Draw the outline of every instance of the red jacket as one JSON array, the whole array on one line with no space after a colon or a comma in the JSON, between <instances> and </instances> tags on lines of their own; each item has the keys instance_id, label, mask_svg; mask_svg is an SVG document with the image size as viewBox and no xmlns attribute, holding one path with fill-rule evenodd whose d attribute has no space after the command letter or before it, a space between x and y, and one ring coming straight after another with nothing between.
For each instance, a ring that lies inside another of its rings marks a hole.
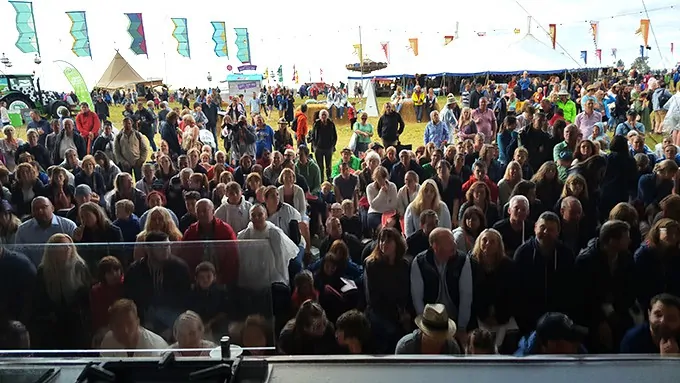
<instances>
[{"instance_id":1,"label":"red jacket","mask_svg":"<svg viewBox=\"0 0 680 383\"><path fill-rule=\"evenodd\" d=\"M485 176L483 182L489 187L490 191L490 199L492 203L496 204L498 203L499 193L498 186L494 182L490 180L488 176ZM478 181L473 174L467 181L463 184L462 189L463 194L466 194L469 189L474 183Z\"/></svg>"},{"instance_id":2,"label":"red jacket","mask_svg":"<svg viewBox=\"0 0 680 383\"><path fill-rule=\"evenodd\" d=\"M81 135L87 142L89 133L93 133L93 140L98 137L100 126L100 121L98 115L91 111L86 114L80 112L76 117L76 126Z\"/></svg>"},{"instance_id":3,"label":"red jacket","mask_svg":"<svg viewBox=\"0 0 680 383\"><path fill-rule=\"evenodd\" d=\"M295 116L297 122L296 133L295 131L297 143L298 145L306 143L306 138L309 132L308 119L305 113L298 111Z\"/></svg>"},{"instance_id":4,"label":"red jacket","mask_svg":"<svg viewBox=\"0 0 680 383\"><path fill-rule=\"evenodd\" d=\"M90 309L91 311L93 331L96 331L101 328L105 327L109 324L108 315L108 308L117 300L123 298L123 279L121 276L121 284L109 285L100 282L94 285L90 291Z\"/></svg>"},{"instance_id":5,"label":"red jacket","mask_svg":"<svg viewBox=\"0 0 680 383\"><path fill-rule=\"evenodd\" d=\"M213 225L213 236L212 240L219 241L231 241L212 245L216 247L215 253L220 259L220 263L215 265L217 272L217 283L229 285L233 284L238 280L239 268L237 237L231 226L217 218L214 218ZM204 260L203 255L203 248L208 244L198 244L194 246L183 244L183 248L180 252L182 260L184 259L192 273L195 271L196 266ZM199 233L199 223L197 222L189 226L184 235L182 241L200 241L204 240Z\"/></svg>"}]
</instances>

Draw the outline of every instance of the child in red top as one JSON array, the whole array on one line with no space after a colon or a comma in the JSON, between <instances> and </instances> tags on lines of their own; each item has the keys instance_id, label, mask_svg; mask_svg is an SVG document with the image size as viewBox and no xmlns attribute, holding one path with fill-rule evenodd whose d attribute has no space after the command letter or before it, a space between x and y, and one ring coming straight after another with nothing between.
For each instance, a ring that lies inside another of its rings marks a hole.
<instances>
[{"instance_id":1,"label":"child in red top","mask_svg":"<svg viewBox=\"0 0 680 383\"><path fill-rule=\"evenodd\" d=\"M354 102L352 102L347 110L348 120L349 118L350 124L350 128L353 129L355 122L356 124L357 119L357 115Z\"/></svg>"},{"instance_id":2,"label":"child in red top","mask_svg":"<svg viewBox=\"0 0 680 383\"><path fill-rule=\"evenodd\" d=\"M97 267L98 271L98 278L99 282L94 285L90 292L90 302L92 318L92 328L95 334L95 341L97 341L97 336L102 337L108 330L108 308L115 302L123 297L123 270L121 262L115 256L106 256L100 260Z\"/></svg>"},{"instance_id":3,"label":"child in red top","mask_svg":"<svg viewBox=\"0 0 680 383\"><path fill-rule=\"evenodd\" d=\"M303 270L295 276L294 281L295 288L291 299L293 312L296 313L304 302L308 300L318 301L319 293L314 287L314 279L312 273L308 270Z\"/></svg>"}]
</instances>

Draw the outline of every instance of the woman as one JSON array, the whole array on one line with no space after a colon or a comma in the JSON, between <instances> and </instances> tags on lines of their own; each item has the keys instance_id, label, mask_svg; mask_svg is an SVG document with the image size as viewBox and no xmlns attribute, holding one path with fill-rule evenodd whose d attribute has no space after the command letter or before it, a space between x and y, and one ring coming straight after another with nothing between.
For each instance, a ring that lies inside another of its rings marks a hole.
<instances>
[{"instance_id":1,"label":"woman","mask_svg":"<svg viewBox=\"0 0 680 383\"><path fill-rule=\"evenodd\" d=\"M457 250L466 254L474 249L473 247L480 233L487 228L486 218L482 210L475 206L470 206L464 210L460 224L460 226L453 230L454 240L455 241Z\"/></svg>"},{"instance_id":2,"label":"woman","mask_svg":"<svg viewBox=\"0 0 680 383\"><path fill-rule=\"evenodd\" d=\"M280 118L278 124L278 130L274 134L273 141L274 139L274 149L282 154L288 148L294 148L293 136L288 128L288 122L285 118Z\"/></svg>"},{"instance_id":3,"label":"woman","mask_svg":"<svg viewBox=\"0 0 680 383\"><path fill-rule=\"evenodd\" d=\"M522 180L516 185L511 194L509 200L513 197L519 195L526 197L529 201L530 207L529 215L528 217L531 221L536 222L542 213L546 211L550 208L543 205L542 201L536 198L536 185L531 181ZM509 202L501 207L501 218L509 218Z\"/></svg>"},{"instance_id":4,"label":"woman","mask_svg":"<svg viewBox=\"0 0 680 383\"><path fill-rule=\"evenodd\" d=\"M613 207L619 203L627 202L631 199L634 199L637 193L637 170L635 161L629 152L627 142L625 138L621 136L615 136L612 141L610 154L606 155L607 164L601 188L601 215L606 215ZM604 220L606 217L600 217Z\"/></svg>"},{"instance_id":5,"label":"woman","mask_svg":"<svg viewBox=\"0 0 680 383\"><path fill-rule=\"evenodd\" d=\"M302 305L298 311L294 319L289 320L279 335L278 344L278 349L281 354L292 355L327 355L336 353L338 349L336 341L334 328L331 322L327 319L324 311L320 304L311 300L307 300Z\"/></svg>"},{"instance_id":6,"label":"woman","mask_svg":"<svg viewBox=\"0 0 680 383\"><path fill-rule=\"evenodd\" d=\"M388 171L383 167L377 167L373 173L373 182L368 185L366 193L369 205L367 223L369 228L376 228L381 224L383 213L395 211L397 207L397 188L395 184L388 180Z\"/></svg>"},{"instance_id":7,"label":"woman","mask_svg":"<svg viewBox=\"0 0 680 383\"><path fill-rule=\"evenodd\" d=\"M278 182L282 185L278 187L278 192L280 197L280 201L287 203L295 208L300 214L303 220L306 220L306 212L307 204L304 191L299 186L295 184L296 180L295 172L290 169L286 168L282 170L278 180Z\"/></svg>"},{"instance_id":8,"label":"woman","mask_svg":"<svg viewBox=\"0 0 680 383\"><path fill-rule=\"evenodd\" d=\"M132 176L128 173L119 173L116 177L114 184L114 193L110 196L109 207L110 212L109 217L116 217L115 206L118 201L123 199L127 199L133 202L135 207L134 213L140 218L146 210L146 195L140 190L135 188L133 183Z\"/></svg>"},{"instance_id":9,"label":"woman","mask_svg":"<svg viewBox=\"0 0 680 383\"><path fill-rule=\"evenodd\" d=\"M138 180L135 186L136 189L141 190L144 194L148 194L154 190L154 183L156 182L154 166L153 164L147 162L142 165L142 179Z\"/></svg>"},{"instance_id":10,"label":"woman","mask_svg":"<svg viewBox=\"0 0 680 383\"><path fill-rule=\"evenodd\" d=\"M294 119L295 107L294 102L295 104L295 98L293 92L289 91L286 92L286 103L285 120L289 123L291 123Z\"/></svg>"},{"instance_id":11,"label":"woman","mask_svg":"<svg viewBox=\"0 0 680 383\"><path fill-rule=\"evenodd\" d=\"M243 196L246 200L252 204L258 203L257 193L259 189L263 186L262 178L259 173L254 172L249 174L246 178L245 187L243 192Z\"/></svg>"},{"instance_id":12,"label":"woman","mask_svg":"<svg viewBox=\"0 0 680 383\"><path fill-rule=\"evenodd\" d=\"M72 240L67 234L55 234L49 238L40 264L37 270L37 282L32 303L34 325L31 332L32 343L39 349L84 349L89 347L89 341L90 333L88 316L89 312L89 294L91 278L84 260L80 257Z\"/></svg>"},{"instance_id":13,"label":"woman","mask_svg":"<svg viewBox=\"0 0 680 383\"><path fill-rule=\"evenodd\" d=\"M640 283L637 287L637 299L643 310L647 309L652 297L661 293L667 293L680 297L680 257L679 253L680 233L680 224L676 221L665 218L653 225L647 236L645 241L635 253L634 257L636 280Z\"/></svg>"},{"instance_id":14,"label":"woman","mask_svg":"<svg viewBox=\"0 0 680 383\"><path fill-rule=\"evenodd\" d=\"M518 326L513 316L516 305L517 295L513 288L518 283L514 269L514 264L505 254L504 244L500 233L493 229L486 229L478 236L471 254L471 258L476 260L480 265L481 272L476 278L474 287L475 295L473 312L477 313L479 326L496 334L496 346L507 353L511 353L515 351L518 339Z\"/></svg>"},{"instance_id":15,"label":"woman","mask_svg":"<svg viewBox=\"0 0 680 383\"><path fill-rule=\"evenodd\" d=\"M499 153L499 159L502 164L507 164L511 159L509 156L508 149L513 144L519 137L516 131L517 121L515 115L511 115L506 117L500 127L500 131L497 135L496 141L498 145Z\"/></svg>"},{"instance_id":16,"label":"woman","mask_svg":"<svg viewBox=\"0 0 680 383\"><path fill-rule=\"evenodd\" d=\"M446 161L439 161L439 162L436 168L436 176L433 178L437 185L439 193L442 199L451 213L451 223L454 228L458 226L458 211L463 198L462 191L462 182L460 178L451 174L450 164Z\"/></svg>"},{"instance_id":17,"label":"woman","mask_svg":"<svg viewBox=\"0 0 680 383\"><path fill-rule=\"evenodd\" d=\"M97 265L97 282L90 291L90 301L92 328L94 336L92 344L98 346L108 330L109 319L108 310L111 305L119 299L123 298L123 266L117 258L112 256L106 256L99 261Z\"/></svg>"},{"instance_id":18,"label":"woman","mask_svg":"<svg viewBox=\"0 0 680 383\"><path fill-rule=\"evenodd\" d=\"M412 329L414 313L410 291L410 268L408 261L404 259L406 248L404 237L394 229L387 228L381 230L378 236L377 245L366 259L364 263L364 287L366 295L366 314L374 331L379 354L391 353L399 339Z\"/></svg>"},{"instance_id":19,"label":"woman","mask_svg":"<svg viewBox=\"0 0 680 383\"><path fill-rule=\"evenodd\" d=\"M581 203L584 213L586 213L590 207L595 207L592 206L585 178L579 174L572 174L568 176L563 188L561 196L555 204L553 210L556 214L560 215L562 200L567 197L576 197Z\"/></svg>"},{"instance_id":20,"label":"woman","mask_svg":"<svg viewBox=\"0 0 680 383\"><path fill-rule=\"evenodd\" d=\"M136 242L139 244L134 247L134 261L138 260L142 258L146 255L145 251L146 247L144 243L148 234L152 232L161 232L166 234L171 242L182 240L182 234L177 227L172 218L168 210L158 205L150 210L142 232L140 232L137 236Z\"/></svg>"},{"instance_id":21,"label":"woman","mask_svg":"<svg viewBox=\"0 0 680 383\"><path fill-rule=\"evenodd\" d=\"M471 169L465 163L465 153L459 152L455 154L454 162L451 166L451 175L457 176L463 182L469 179L472 174Z\"/></svg>"},{"instance_id":22,"label":"woman","mask_svg":"<svg viewBox=\"0 0 680 383\"><path fill-rule=\"evenodd\" d=\"M15 159L15 155L17 151L20 146L24 145L24 141L21 139L17 139L16 135L16 131L14 127L10 125L8 125L3 128L3 133L5 136L5 138L0 138L0 157L4 157L4 162L5 166L9 171L13 172L16 166Z\"/></svg>"},{"instance_id":23,"label":"woman","mask_svg":"<svg viewBox=\"0 0 680 383\"><path fill-rule=\"evenodd\" d=\"M53 168L50 179L50 183L46 188L45 193L52 203L54 207L55 212L57 211L70 209L75 203L75 199L74 195L75 189L73 186L68 184L68 179L66 171L61 167L58 166Z\"/></svg>"},{"instance_id":24,"label":"woman","mask_svg":"<svg viewBox=\"0 0 680 383\"><path fill-rule=\"evenodd\" d=\"M0 200L0 245L7 247L15 243L16 233L21 222L18 217L13 214L11 206L9 202L5 200Z\"/></svg>"},{"instance_id":25,"label":"woman","mask_svg":"<svg viewBox=\"0 0 680 383\"><path fill-rule=\"evenodd\" d=\"M31 215L31 205L34 198L39 196L43 196L47 193L42 183L38 178L37 173L31 164L24 163L17 166L15 174L16 181L11 188L11 203L16 214L20 218Z\"/></svg>"},{"instance_id":26,"label":"woman","mask_svg":"<svg viewBox=\"0 0 680 383\"><path fill-rule=\"evenodd\" d=\"M594 143L587 139L585 139L580 141L578 145L578 150L574 154L574 159L572 162L572 166L573 166L584 161L590 157L596 154L597 150Z\"/></svg>"},{"instance_id":27,"label":"woman","mask_svg":"<svg viewBox=\"0 0 680 383\"><path fill-rule=\"evenodd\" d=\"M483 182L479 181L474 183L466 193L466 202L461 205L459 215L459 222L462 218L463 214L468 207L475 206L479 208L485 215L487 226L492 225L499 220L498 206L491 202L489 187Z\"/></svg>"},{"instance_id":28,"label":"woman","mask_svg":"<svg viewBox=\"0 0 680 383\"><path fill-rule=\"evenodd\" d=\"M83 254L90 265L96 264L103 255L119 255L120 251L113 244L123 242L123 237L120 228L112 224L100 206L92 202L87 202L80 206L78 213L81 225L76 228L73 234L73 241L76 243L94 243L98 246L79 246L82 250L87 250L88 254ZM91 259L88 255L97 256L97 259Z\"/></svg>"},{"instance_id":29,"label":"woman","mask_svg":"<svg viewBox=\"0 0 680 383\"><path fill-rule=\"evenodd\" d=\"M497 184L503 177L503 170L501 164L495 158L497 151L493 145L489 144L484 144L479 152L479 161L482 161L486 166L486 170L488 178L492 181Z\"/></svg>"},{"instance_id":30,"label":"woman","mask_svg":"<svg viewBox=\"0 0 680 383\"><path fill-rule=\"evenodd\" d=\"M170 349L198 349L195 351L179 351L175 352L175 356L209 356L212 349L217 346L212 342L204 339L205 329L203 322L198 314L189 310L179 315L175 321L173 327L173 336L176 342L170 346Z\"/></svg>"},{"instance_id":31,"label":"woman","mask_svg":"<svg viewBox=\"0 0 680 383\"><path fill-rule=\"evenodd\" d=\"M436 212L439 219L439 227L451 229L451 214L446 204L441 200L436 182L431 179L427 179L421 186L416 197L406 210L404 220L406 237L408 237L420 229L420 213L426 210L432 210Z\"/></svg>"},{"instance_id":32,"label":"woman","mask_svg":"<svg viewBox=\"0 0 680 383\"><path fill-rule=\"evenodd\" d=\"M114 189L114 182L117 176L121 171L116 164L113 163L110 159L105 153L101 151L97 151L94 155L95 160L97 164L96 171L101 174L104 180L105 187L107 192Z\"/></svg>"},{"instance_id":33,"label":"woman","mask_svg":"<svg viewBox=\"0 0 680 383\"><path fill-rule=\"evenodd\" d=\"M551 207L555 205L559 199L564 186L558 175L557 165L553 161L548 161L541 165L541 166L537 172L530 180L536 185L536 196L542 203L544 207Z\"/></svg>"},{"instance_id":34,"label":"woman","mask_svg":"<svg viewBox=\"0 0 680 383\"><path fill-rule=\"evenodd\" d=\"M155 173L155 177L158 181L163 183L164 189L168 184L171 179L178 173L170 157L166 155L160 155L157 159L156 169Z\"/></svg>"},{"instance_id":35,"label":"woman","mask_svg":"<svg viewBox=\"0 0 680 383\"><path fill-rule=\"evenodd\" d=\"M74 179L74 183L76 187L82 184L87 184L97 196L103 198L107 190L103 176L96 171L97 164L94 156L88 155L82 160L81 171L76 174Z\"/></svg>"},{"instance_id":36,"label":"woman","mask_svg":"<svg viewBox=\"0 0 680 383\"><path fill-rule=\"evenodd\" d=\"M209 184L209 190L215 191L214 190L219 183L220 185L220 178L223 172L226 172L226 164L222 164L218 163L212 167L212 179L210 179ZM215 206L219 206L219 203L218 205Z\"/></svg>"},{"instance_id":37,"label":"woman","mask_svg":"<svg viewBox=\"0 0 680 383\"><path fill-rule=\"evenodd\" d=\"M362 112L360 117L360 121L355 122L352 128L356 137L355 147L354 152L355 156L361 158L363 154L368 150L368 146L370 143L373 136L373 126L368 121L368 115L366 112Z\"/></svg>"},{"instance_id":38,"label":"woman","mask_svg":"<svg viewBox=\"0 0 680 383\"><path fill-rule=\"evenodd\" d=\"M263 316L255 314L247 316L242 325L236 324L230 327L230 333L234 342L240 345L244 348L244 355L259 356L271 354L268 348L273 348L273 338L271 326Z\"/></svg>"},{"instance_id":39,"label":"woman","mask_svg":"<svg viewBox=\"0 0 680 383\"><path fill-rule=\"evenodd\" d=\"M522 171L521 167L519 163L515 161L511 161L506 168L504 176L498 184L499 194L499 206L505 206L505 204L509 202L512 192L515 187L523 178Z\"/></svg>"},{"instance_id":40,"label":"woman","mask_svg":"<svg viewBox=\"0 0 680 383\"><path fill-rule=\"evenodd\" d=\"M468 107L464 107L461 112L460 118L458 122L458 136L461 141L468 139L474 139L475 135L478 133L476 125L472 117L472 110Z\"/></svg>"},{"instance_id":41,"label":"woman","mask_svg":"<svg viewBox=\"0 0 680 383\"><path fill-rule=\"evenodd\" d=\"M395 91L392 95L390 99L391 103L394 104L396 113L400 113L401 110L403 106L404 101L408 98L407 97L406 93L402 91L402 87L398 85Z\"/></svg>"},{"instance_id":42,"label":"woman","mask_svg":"<svg viewBox=\"0 0 680 383\"><path fill-rule=\"evenodd\" d=\"M397 194L397 205L396 210L400 216L404 216L406 211L408 207L417 195L421 187L418 174L410 169L405 175L404 180L404 186L400 188Z\"/></svg>"},{"instance_id":43,"label":"woman","mask_svg":"<svg viewBox=\"0 0 680 383\"><path fill-rule=\"evenodd\" d=\"M678 171L678 166L674 160L668 159L654 165L653 173L641 176L638 183L638 199L644 204L645 208L651 206L655 209L658 209L658 203L669 194L671 194L674 186L674 180Z\"/></svg>"}]
</instances>

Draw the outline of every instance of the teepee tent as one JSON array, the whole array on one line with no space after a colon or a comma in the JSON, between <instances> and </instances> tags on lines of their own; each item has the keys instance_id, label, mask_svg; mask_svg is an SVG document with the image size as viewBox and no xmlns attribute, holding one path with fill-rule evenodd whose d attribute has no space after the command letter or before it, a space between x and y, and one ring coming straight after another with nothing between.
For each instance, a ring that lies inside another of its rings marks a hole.
<instances>
[{"instance_id":1,"label":"teepee tent","mask_svg":"<svg viewBox=\"0 0 680 383\"><path fill-rule=\"evenodd\" d=\"M375 87L373 81L368 81L366 88L364 93L366 97L365 111L369 117L378 117L379 115L377 101L375 91Z\"/></svg>"},{"instance_id":2,"label":"teepee tent","mask_svg":"<svg viewBox=\"0 0 680 383\"><path fill-rule=\"evenodd\" d=\"M122 88L128 85L146 81L131 66L122 56L117 50L116 54L98 82L95 86L95 88L111 89L117 89Z\"/></svg>"}]
</instances>

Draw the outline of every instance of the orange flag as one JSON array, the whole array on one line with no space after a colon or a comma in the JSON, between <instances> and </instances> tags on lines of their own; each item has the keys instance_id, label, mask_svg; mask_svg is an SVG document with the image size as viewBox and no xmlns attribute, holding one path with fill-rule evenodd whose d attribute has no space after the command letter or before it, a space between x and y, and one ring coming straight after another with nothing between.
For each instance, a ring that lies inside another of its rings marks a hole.
<instances>
[{"instance_id":1,"label":"orange flag","mask_svg":"<svg viewBox=\"0 0 680 383\"><path fill-rule=\"evenodd\" d=\"M418 38L410 38L409 41L410 49L413 51L414 55L414 56L418 56Z\"/></svg>"},{"instance_id":2,"label":"orange flag","mask_svg":"<svg viewBox=\"0 0 680 383\"><path fill-rule=\"evenodd\" d=\"M444 44L447 45L454 40L454 36L448 35L450 36L444 36Z\"/></svg>"},{"instance_id":3,"label":"orange flag","mask_svg":"<svg viewBox=\"0 0 680 383\"><path fill-rule=\"evenodd\" d=\"M645 47L648 46L648 41L650 25L650 20L648 19L641 19L639 28L636 30L636 34L641 34L644 44Z\"/></svg>"},{"instance_id":4,"label":"orange flag","mask_svg":"<svg viewBox=\"0 0 680 383\"><path fill-rule=\"evenodd\" d=\"M556 24L549 24L549 33L551 40L553 49L555 49L556 45Z\"/></svg>"}]
</instances>

